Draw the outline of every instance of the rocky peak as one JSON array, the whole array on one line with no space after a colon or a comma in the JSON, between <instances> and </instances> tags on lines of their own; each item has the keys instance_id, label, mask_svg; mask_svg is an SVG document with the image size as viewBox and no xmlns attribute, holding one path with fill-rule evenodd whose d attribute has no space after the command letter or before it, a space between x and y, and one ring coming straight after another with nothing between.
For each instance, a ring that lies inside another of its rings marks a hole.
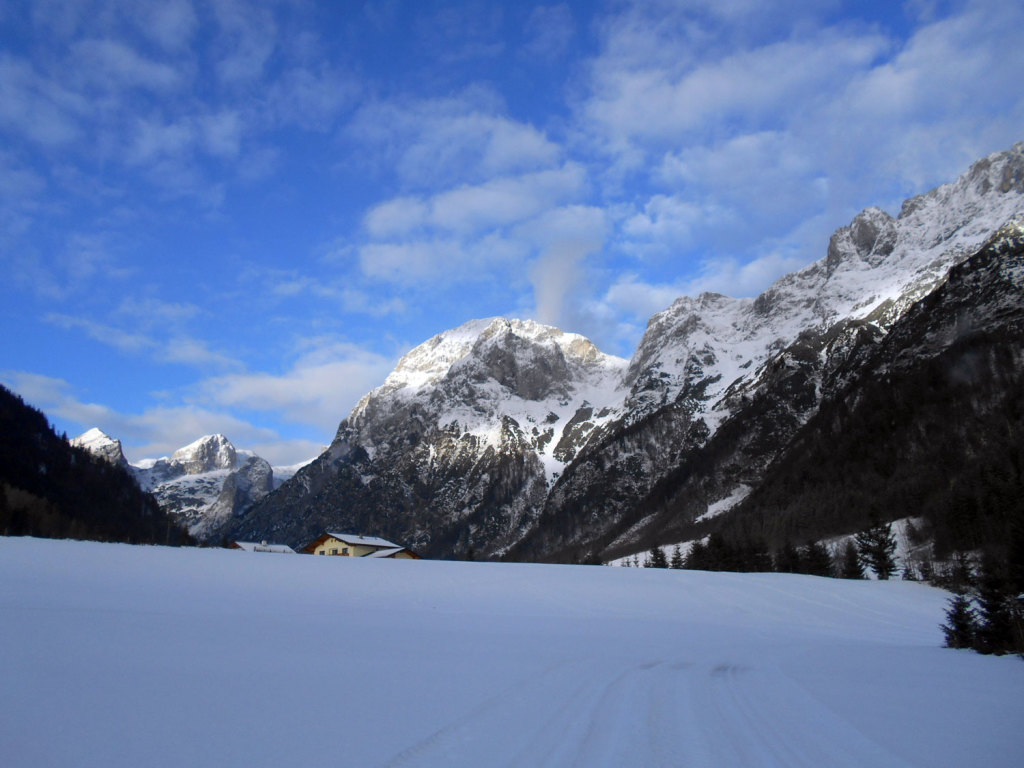
<instances>
[{"instance_id":1,"label":"rocky peak","mask_svg":"<svg viewBox=\"0 0 1024 768\"><path fill-rule=\"evenodd\" d=\"M127 461L123 453L121 441L111 437L97 428L93 428L70 441L73 446L83 448L93 454L115 465L127 465Z\"/></svg>"},{"instance_id":2,"label":"rocky peak","mask_svg":"<svg viewBox=\"0 0 1024 768\"><path fill-rule=\"evenodd\" d=\"M219 469L228 470L235 468L237 456L236 450L224 435L216 434L202 437L194 442L178 450L172 455L171 463L179 466L185 474L199 474Z\"/></svg>"},{"instance_id":3,"label":"rocky peak","mask_svg":"<svg viewBox=\"0 0 1024 768\"><path fill-rule=\"evenodd\" d=\"M842 227L833 234L829 243L825 264L827 275L833 274L840 264L851 259L857 259L872 267L878 267L884 259L892 253L897 241L896 221L887 213L876 207L871 207L858 214L848 226Z\"/></svg>"}]
</instances>

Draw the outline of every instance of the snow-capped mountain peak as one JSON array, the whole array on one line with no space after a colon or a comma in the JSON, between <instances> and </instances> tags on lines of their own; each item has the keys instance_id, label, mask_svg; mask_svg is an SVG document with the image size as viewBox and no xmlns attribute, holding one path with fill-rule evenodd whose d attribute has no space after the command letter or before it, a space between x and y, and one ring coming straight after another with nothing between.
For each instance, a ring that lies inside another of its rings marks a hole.
<instances>
[{"instance_id":1,"label":"snow-capped mountain peak","mask_svg":"<svg viewBox=\"0 0 1024 768\"><path fill-rule=\"evenodd\" d=\"M181 467L185 474L199 474L217 470L229 470L235 467L237 459L237 450L223 434L214 434L205 436L175 451L171 458L171 462Z\"/></svg>"},{"instance_id":2,"label":"snow-capped mountain peak","mask_svg":"<svg viewBox=\"0 0 1024 768\"><path fill-rule=\"evenodd\" d=\"M99 429L94 427L69 442L73 445L82 448L93 454L100 457L113 464L123 465L127 466L127 461L123 453L121 441L111 437Z\"/></svg>"},{"instance_id":3,"label":"snow-capped mountain peak","mask_svg":"<svg viewBox=\"0 0 1024 768\"><path fill-rule=\"evenodd\" d=\"M907 201L895 217L878 208L867 208L834 233L817 262L779 279L757 298L733 298L711 293L681 298L652 318L631 362L603 354L586 339L531 321L492 318L472 321L430 339L407 353L381 387L367 394L340 426L329 450L249 514L235 533L245 538L277 537L300 545L328 526L371 528L428 554L573 559L622 551L713 510L722 513L760 485L771 464L828 397L840 391L869 353L920 301L944 285L951 270L972 256L1003 224L1024 213L1024 143L979 160L959 180Z\"/></svg>"}]
</instances>

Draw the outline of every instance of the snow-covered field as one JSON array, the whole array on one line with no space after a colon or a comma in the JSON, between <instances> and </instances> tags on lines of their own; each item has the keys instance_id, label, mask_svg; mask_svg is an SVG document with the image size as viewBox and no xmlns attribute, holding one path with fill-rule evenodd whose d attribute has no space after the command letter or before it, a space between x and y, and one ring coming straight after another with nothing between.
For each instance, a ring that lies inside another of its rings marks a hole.
<instances>
[{"instance_id":1,"label":"snow-covered field","mask_svg":"<svg viewBox=\"0 0 1024 768\"><path fill-rule=\"evenodd\" d=\"M1024 752L1024 662L939 648L946 594L912 582L850 582L780 574L747 575L617 568L366 560L0 538L0 764L7 766L653 766L1019 766Z\"/></svg>"}]
</instances>

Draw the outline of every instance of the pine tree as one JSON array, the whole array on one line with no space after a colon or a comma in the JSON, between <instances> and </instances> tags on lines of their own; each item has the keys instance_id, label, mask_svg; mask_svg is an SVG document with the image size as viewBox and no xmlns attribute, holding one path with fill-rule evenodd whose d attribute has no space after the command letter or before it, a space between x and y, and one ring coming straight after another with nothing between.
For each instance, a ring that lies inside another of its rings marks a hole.
<instances>
[{"instance_id":1,"label":"pine tree","mask_svg":"<svg viewBox=\"0 0 1024 768\"><path fill-rule=\"evenodd\" d=\"M860 560L857 548L852 539L848 540L839 557L836 570L840 574L840 578L849 579L864 579L864 572Z\"/></svg>"},{"instance_id":2,"label":"pine tree","mask_svg":"<svg viewBox=\"0 0 1024 768\"><path fill-rule=\"evenodd\" d=\"M897 564L894 556L897 544L889 523L882 523L874 518L870 527L856 534L855 538L857 549L861 562L873 571L879 580L886 580L896 572Z\"/></svg>"},{"instance_id":3,"label":"pine tree","mask_svg":"<svg viewBox=\"0 0 1024 768\"><path fill-rule=\"evenodd\" d=\"M696 570L709 570L707 563L707 548L703 540L699 539L693 541L684 562L685 568Z\"/></svg>"},{"instance_id":4,"label":"pine tree","mask_svg":"<svg viewBox=\"0 0 1024 768\"><path fill-rule=\"evenodd\" d=\"M974 645L977 629L977 620L969 598L964 593L958 593L949 599L949 607L946 613L947 624L941 625L945 638L945 647L956 648L970 648Z\"/></svg>"},{"instance_id":5,"label":"pine tree","mask_svg":"<svg viewBox=\"0 0 1024 768\"><path fill-rule=\"evenodd\" d=\"M668 563L665 555L661 547L655 546L649 552L647 563L647 567L654 568L668 568Z\"/></svg>"},{"instance_id":6,"label":"pine tree","mask_svg":"<svg viewBox=\"0 0 1024 768\"><path fill-rule=\"evenodd\" d=\"M669 567L673 569L684 569L684 562L680 547L677 543L673 549L673 551Z\"/></svg>"},{"instance_id":7,"label":"pine tree","mask_svg":"<svg viewBox=\"0 0 1024 768\"><path fill-rule=\"evenodd\" d=\"M983 556L978 577L977 598L979 610L978 628L975 647L982 653L993 654L1002 654L1013 650L1014 644L1010 602L1012 598L1008 591L1008 581L1005 576L1003 564L991 553L987 553Z\"/></svg>"},{"instance_id":8,"label":"pine tree","mask_svg":"<svg viewBox=\"0 0 1024 768\"><path fill-rule=\"evenodd\" d=\"M800 554L790 541L786 540L776 556L775 561L775 570L781 573L800 573L802 568Z\"/></svg>"},{"instance_id":9,"label":"pine tree","mask_svg":"<svg viewBox=\"0 0 1024 768\"><path fill-rule=\"evenodd\" d=\"M801 572L811 575L826 576L832 576L832 558L827 548L821 542L811 541L799 551Z\"/></svg>"}]
</instances>

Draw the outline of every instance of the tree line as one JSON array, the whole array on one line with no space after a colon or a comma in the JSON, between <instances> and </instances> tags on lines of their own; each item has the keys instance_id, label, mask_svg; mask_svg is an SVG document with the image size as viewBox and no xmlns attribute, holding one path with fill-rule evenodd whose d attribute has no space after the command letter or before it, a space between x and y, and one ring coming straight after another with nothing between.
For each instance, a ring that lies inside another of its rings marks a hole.
<instances>
[{"instance_id":1,"label":"tree line","mask_svg":"<svg viewBox=\"0 0 1024 768\"><path fill-rule=\"evenodd\" d=\"M129 472L68 443L66 435L57 435L42 412L24 403L20 397L0 385L0 534L12 536L26 535L47 538L67 538L134 543L177 544L191 543L190 537L161 509L153 496L141 490Z\"/></svg>"}]
</instances>

